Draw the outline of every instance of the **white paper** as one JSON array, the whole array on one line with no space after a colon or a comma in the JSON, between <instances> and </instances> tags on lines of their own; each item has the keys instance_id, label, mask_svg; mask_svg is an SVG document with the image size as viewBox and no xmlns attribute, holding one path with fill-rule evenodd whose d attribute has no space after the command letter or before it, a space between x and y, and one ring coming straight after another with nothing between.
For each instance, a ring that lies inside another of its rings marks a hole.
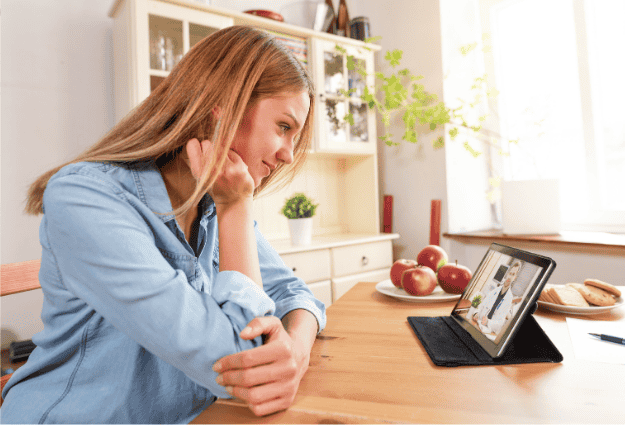
<instances>
[{"instance_id":1,"label":"white paper","mask_svg":"<svg viewBox=\"0 0 625 425\"><path fill-rule=\"evenodd\" d=\"M625 321L608 321L586 320L567 317L566 319L575 357L578 361L579 360L609 363L625 365L625 345L604 341L590 335L592 333L608 335L625 338Z\"/></svg>"}]
</instances>

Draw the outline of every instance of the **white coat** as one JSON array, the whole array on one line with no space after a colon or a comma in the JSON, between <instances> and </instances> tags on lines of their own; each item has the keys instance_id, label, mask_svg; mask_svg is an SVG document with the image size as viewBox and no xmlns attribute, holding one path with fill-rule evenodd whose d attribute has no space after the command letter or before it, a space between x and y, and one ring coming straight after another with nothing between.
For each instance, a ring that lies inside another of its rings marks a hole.
<instances>
[{"instance_id":1,"label":"white coat","mask_svg":"<svg viewBox=\"0 0 625 425\"><path fill-rule=\"evenodd\" d=\"M486 293L484 300L480 303L477 314L477 320L479 328L484 334L493 333L497 336L506 322L506 317L511 311L513 296L511 288L509 288L500 304L498 306L490 320L487 319L487 324L483 326L482 321L484 317L487 317L501 290L501 287L497 287Z\"/></svg>"}]
</instances>

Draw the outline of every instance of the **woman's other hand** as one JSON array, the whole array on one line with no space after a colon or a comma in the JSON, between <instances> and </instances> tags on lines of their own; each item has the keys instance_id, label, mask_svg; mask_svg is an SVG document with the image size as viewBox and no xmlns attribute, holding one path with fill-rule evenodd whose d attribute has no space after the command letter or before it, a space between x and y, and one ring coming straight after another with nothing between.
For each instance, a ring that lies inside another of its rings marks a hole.
<instances>
[{"instance_id":1,"label":"woman's other hand","mask_svg":"<svg viewBox=\"0 0 625 425\"><path fill-rule=\"evenodd\" d=\"M310 351L295 342L289 335L280 320L274 316L255 318L241 333L241 337L245 339L252 339L263 334L265 345L225 357L216 362L214 369L220 373L217 382L225 387L233 396L246 402L254 414L258 416L264 416L287 408L292 404L301 380L309 367Z\"/></svg>"},{"instance_id":2,"label":"woman's other hand","mask_svg":"<svg viewBox=\"0 0 625 425\"><path fill-rule=\"evenodd\" d=\"M230 205L244 199L252 199L254 191L254 181L248 170L248 167L237 153L231 149L228 153L224 167L214 184L209 193L217 205ZM200 143L197 139L190 139L186 146L186 150L192 175L197 180L201 177L203 169L210 160L213 150L213 144L209 140L205 140Z\"/></svg>"}]
</instances>

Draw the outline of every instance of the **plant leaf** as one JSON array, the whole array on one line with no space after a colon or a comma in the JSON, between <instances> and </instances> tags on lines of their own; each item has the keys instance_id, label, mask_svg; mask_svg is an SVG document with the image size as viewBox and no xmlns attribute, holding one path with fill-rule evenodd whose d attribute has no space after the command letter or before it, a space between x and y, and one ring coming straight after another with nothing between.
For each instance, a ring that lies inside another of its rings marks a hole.
<instances>
[{"instance_id":1,"label":"plant leaf","mask_svg":"<svg viewBox=\"0 0 625 425\"><path fill-rule=\"evenodd\" d=\"M470 52L476 48L478 44L479 43L476 42L466 45L460 47L460 51L463 56L465 56Z\"/></svg>"},{"instance_id":2,"label":"plant leaf","mask_svg":"<svg viewBox=\"0 0 625 425\"><path fill-rule=\"evenodd\" d=\"M433 142L433 145L434 149L440 149L444 147L445 146L445 142L443 136L439 137Z\"/></svg>"},{"instance_id":3,"label":"plant leaf","mask_svg":"<svg viewBox=\"0 0 625 425\"><path fill-rule=\"evenodd\" d=\"M403 54L403 50L396 49L392 51L387 51L385 58L393 68L399 65Z\"/></svg>"},{"instance_id":4,"label":"plant leaf","mask_svg":"<svg viewBox=\"0 0 625 425\"><path fill-rule=\"evenodd\" d=\"M476 158L481 155L481 152L477 151L474 149L472 147L469 143L470 142L465 141L463 145L466 150L474 157Z\"/></svg>"},{"instance_id":5,"label":"plant leaf","mask_svg":"<svg viewBox=\"0 0 625 425\"><path fill-rule=\"evenodd\" d=\"M372 36L374 37L369 37L364 39L364 42L367 43L372 43L378 41L382 39L382 36Z\"/></svg>"}]
</instances>

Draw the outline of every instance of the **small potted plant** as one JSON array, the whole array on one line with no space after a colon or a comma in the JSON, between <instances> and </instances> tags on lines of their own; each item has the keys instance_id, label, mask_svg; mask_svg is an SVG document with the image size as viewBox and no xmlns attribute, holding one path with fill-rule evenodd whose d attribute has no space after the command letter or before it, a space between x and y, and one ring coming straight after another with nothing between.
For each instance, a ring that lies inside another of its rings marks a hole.
<instances>
[{"instance_id":1,"label":"small potted plant","mask_svg":"<svg viewBox=\"0 0 625 425\"><path fill-rule=\"evenodd\" d=\"M478 293L472 300L471 305L468 312L466 318L471 321L471 317L477 312L479 306L482 301L482 295Z\"/></svg>"},{"instance_id":2,"label":"small potted plant","mask_svg":"<svg viewBox=\"0 0 625 425\"><path fill-rule=\"evenodd\" d=\"M287 199L281 212L288 220L292 245L310 245L312 237L312 219L319 204L316 204L303 193L296 193L291 198Z\"/></svg>"}]
</instances>

